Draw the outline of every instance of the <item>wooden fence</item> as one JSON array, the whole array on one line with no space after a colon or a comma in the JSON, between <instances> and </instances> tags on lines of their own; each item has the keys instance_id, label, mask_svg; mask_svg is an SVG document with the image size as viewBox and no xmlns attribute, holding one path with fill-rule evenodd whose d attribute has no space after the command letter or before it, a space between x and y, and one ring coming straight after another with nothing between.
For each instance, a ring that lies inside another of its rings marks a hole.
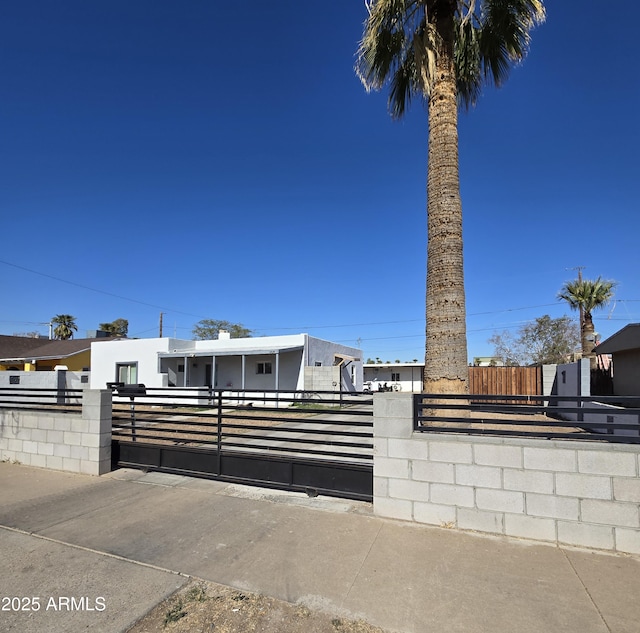
<instances>
[{"instance_id":1,"label":"wooden fence","mask_svg":"<svg viewBox=\"0 0 640 633\"><path fill-rule=\"evenodd\" d=\"M542 367L469 367L469 392L474 395L543 395L542 374Z\"/></svg>"}]
</instances>

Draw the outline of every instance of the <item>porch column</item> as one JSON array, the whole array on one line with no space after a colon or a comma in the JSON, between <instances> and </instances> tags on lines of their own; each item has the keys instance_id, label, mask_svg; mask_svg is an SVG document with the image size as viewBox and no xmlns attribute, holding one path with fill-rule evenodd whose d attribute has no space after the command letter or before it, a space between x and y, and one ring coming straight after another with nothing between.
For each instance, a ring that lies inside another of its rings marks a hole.
<instances>
[{"instance_id":1,"label":"porch column","mask_svg":"<svg viewBox=\"0 0 640 633\"><path fill-rule=\"evenodd\" d=\"M183 387L187 387L188 383L188 357L184 356L183 360L184 362L183 383Z\"/></svg>"},{"instance_id":2,"label":"porch column","mask_svg":"<svg viewBox=\"0 0 640 633\"><path fill-rule=\"evenodd\" d=\"M280 352L278 351L276 352L275 367L275 388L277 392L279 389L279 368Z\"/></svg>"},{"instance_id":3,"label":"porch column","mask_svg":"<svg viewBox=\"0 0 640 633\"><path fill-rule=\"evenodd\" d=\"M216 389L216 357L214 354L212 357L212 366L211 377L212 389Z\"/></svg>"},{"instance_id":4,"label":"porch column","mask_svg":"<svg viewBox=\"0 0 640 633\"><path fill-rule=\"evenodd\" d=\"M243 353L241 357L242 361L241 382L241 389L243 390L245 389L245 385L246 363L246 355L244 354Z\"/></svg>"}]
</instances>

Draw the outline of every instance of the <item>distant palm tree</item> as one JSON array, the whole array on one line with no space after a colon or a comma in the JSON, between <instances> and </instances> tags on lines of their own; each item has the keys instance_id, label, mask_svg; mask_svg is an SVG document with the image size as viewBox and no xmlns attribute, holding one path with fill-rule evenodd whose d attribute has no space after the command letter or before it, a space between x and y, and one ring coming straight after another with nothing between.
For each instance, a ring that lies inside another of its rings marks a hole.
<instances>
[{"instance_id":1,"label":"distant palm tree","mask_svg":"<svg viewBox=\"0 0 640 633\"><path fill-rule=\"evenodd\" d=\"M390 83L389 107L392 117L401 118L415 95L427 105L429 127L427 193L427 229L426 348L423 390L428 393L468 393L468 378L462 232L462 211L459 182L457 113L459 104L469 107L475 104L484 83L500 85L506 80L511 65L520 62L526 55L530 30L546 18L542 0L365 0L369 13L358 51L356 71L367 90L378 89Z\"/></svg>"},{"instance_id":2,"label":"distant palm tree","mask_svg":"<svg viewBox=\"0 0 640 633\"><path fill-rule=\"evenodd\" d=\"M583 358L589 358L591 367L595 369L596 359L593 350L596 344L595 337L595 331L592 316L593 310L603 307L608 304L613 296L613 290L617 284L613 281L606 281L599 277L595 280L584 280L580 279L566 283L558 294L558 298L567 302L571 309L578 310L582 309L584 316L584 322L582 326L581 337L582 354Z\"/></svg>"},{"instance_id":3,"label":"distant palm tree","mask_svg":"<svg viewBox=\"0 0 640 633\"><path fill-rule=\"evenodd\" d=\"M128 320L121 318L119 318L112 322L102 323L99 324L99 328L101 331L108 332L110 336L117 337L127 337L128 331Z\"/></svg>"},{"instance_id":4,"label":"distant palm tree","mask_svg":"<svg viewBox=\"0 0 640 633\"><path fill-rule=\"evenodd\" d=\"M78 330L74 316L62 314L63 315L57 315L51 319L51 323L56 326L53 331L54 339L63 340L67 340L73 338L73 333Z\"/></svg>"}]
</instances>

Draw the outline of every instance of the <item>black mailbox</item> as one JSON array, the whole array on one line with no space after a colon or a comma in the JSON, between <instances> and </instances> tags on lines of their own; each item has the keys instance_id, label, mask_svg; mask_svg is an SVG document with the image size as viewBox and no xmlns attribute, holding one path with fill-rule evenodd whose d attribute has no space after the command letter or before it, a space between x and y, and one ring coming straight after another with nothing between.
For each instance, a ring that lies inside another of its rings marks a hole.
<instances>
[{"instance_id":1,"label":"black mailbox","mask_svg":"<svg viewBox=\"0 0 640 633\"><path fill-rule=\"evenodd\" d=\"M143 384L119 384L116 388L118 395L132 397L137 396L141 396L146 395L146 386Z\"/></svg>"},{"instance_id":2,"label":"black mailbox","mask_svg":"<svg viewBox=\"0 0 640 633\"><path fill-rule=\"evenodd\" d=\"M124 386L124 382L107 382L106 385L107 388L112 390L113 391L119 389L119 388Z\"/></svg>"}]
</instances>

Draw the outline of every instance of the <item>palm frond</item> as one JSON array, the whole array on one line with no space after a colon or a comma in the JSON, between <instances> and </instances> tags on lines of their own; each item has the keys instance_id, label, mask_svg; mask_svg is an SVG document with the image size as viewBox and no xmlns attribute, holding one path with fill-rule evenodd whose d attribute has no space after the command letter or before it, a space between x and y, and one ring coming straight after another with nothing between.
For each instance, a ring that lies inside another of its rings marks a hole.
<instances>
[{"instance_id":1,"label":"palm frond","mask_svg":"<svg viewBox=\"0 0 640 633\"><path fill-rule=\"evenodd\" d=\"M526 55L530 39L529 32L535 25L544 21L545 11L542 0L451 0L449 4L436 0L364 0L369 14L365 22L363 36L358 48L355 71L367 90L378 90L390 83L389 111L396 118L402 116L414 95L428 98L437 79L435 75L436 57L444 40L439 40L438 22L442 17L442 11L449 12L455 23L453 47L457 88L459 104L468 107L474 105L480 96L482 85L487 82L500 86L506 79L512 65L521 61Z\"/></svg>"},{"instance_id":2,"label":"palm frond","mask_svg":"<svg viewBox=\"0 0 640 633\"><path fill-rule=\"evenodd\" d=\"M467 15L457 25L457 36L454 51L454 56L459 104L467 107L475 105L480 95L482 85L481 62L478 30L470 20L466 19Z\"/></svg>"},{"instance_id":3,"label":"palm frond","mask_svg":"<svg viewBox=\"0 0 640 633\"><path fill-rule=\"evenodd\" d=\"M615 281L603 280L600 276L595 280L577 280L566 283L558 294L558 298L567 302L571 309L578 310L581 306L586 314L590 314L594 309L606 306L610 301L613 296L613 290L617 284Z\"/></svg>"},{"instance_id":4,"label":"palm frond","mask_svg":"<svg viewBox=\"0 0 640 633\"><path fill-rule=\"evenodd\" d=\"M425 14L424 18L421 22L419 28L416 32L412 42L413 53L416 72L417 88L422 90L423 94L429 95L435 80L435 76L437 41L438 35L434 25L428 22Z\"/></svg>"},{"instance_id":5,"label":"palm frond","mask_svg":"<svg viewBox=\"0 0 640 633\"><path fill-rule=\"evenodd\" d=\"M511 65L522 61L527 53L530 40L530 31L536 25L545 21L545 10L541 0L484 0L480 17L480 24L479 43L485 80L491 79L496 86L502 85L508 76Z\"/></svg>"},{"instance_id":6,"label":"palm frond","mask_svg":"<svg viewBox=\"0 0 640 633\"><path fill-rule=\"evenodd\" d=\"M404 30L401 26L401 20L405 10L406 0L378 0L367 5L369 16L365 22L363 36L358 48L355 70L367 90L378 89L384 84L397 55L402 51L404 44Z\"/></svg>"},{"instance_id":7,"label":"palm frond","mask_svg":"<svg viewBox=\"0 0 640 633\"><path fill-rule=\"evenodd\" d=\"M394 119L398 119L402 117L410 104L412 96L415 90L415 83L416 70L413 56L407 56L402 64L396 69L390 82L390 86L388 102L389 112Z\"/></svg>"},{"instance_id":8,"label":"palm frond","mask_svg":"<svg viewBox=\"0 0 640 633\"><path fill-rule=\"evenodd\" d=\"M390 83L389 110L394 118L400 118L406 110L414 94L428 95L433 78L435 65L434 36L435 31L432 26L427 24L426 15L426 3L422 0L378 0L367 5L369 16L365 23L363 37L358 48L355 69L357 74L364 86L368 91L381 89L385 84Z\"/></svg>"}]
</instances>

